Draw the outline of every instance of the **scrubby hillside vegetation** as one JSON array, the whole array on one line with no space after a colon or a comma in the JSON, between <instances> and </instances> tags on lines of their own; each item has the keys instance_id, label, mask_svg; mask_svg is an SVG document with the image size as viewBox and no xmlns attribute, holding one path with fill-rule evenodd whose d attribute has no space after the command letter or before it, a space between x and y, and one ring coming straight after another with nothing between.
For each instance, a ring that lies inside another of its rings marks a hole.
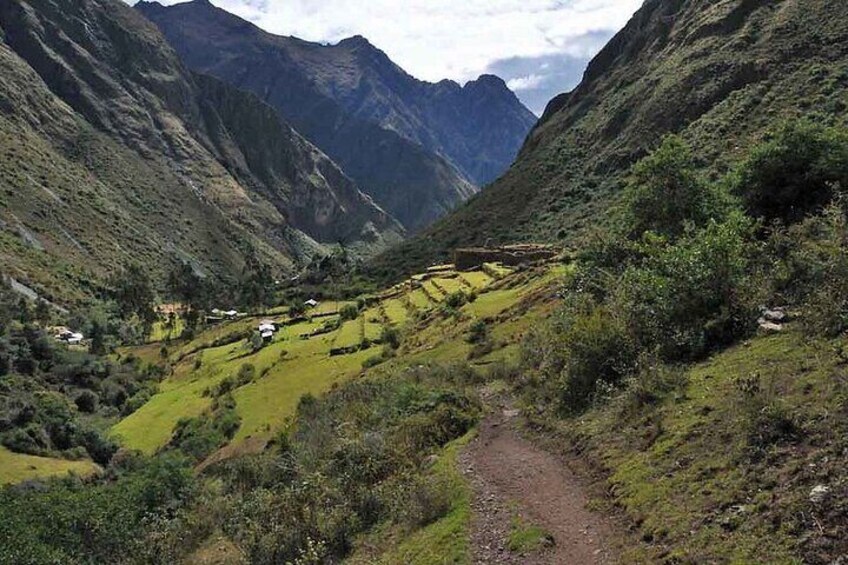
<instances>
[{"instance_id":1,"label":"scrubby hillside vegetation","mask_svg":"<svg viewBox=\"0 0 848 565\"><path fill-rule=\"evenodd\" d=\"M386 562L439 560L448 553L460 561L468 557L469 493L455 466L457 453L481 415L478 387L484 376L516 355L522 334L547 313L563 266L543 266L516 271L487 264L482 270L460 273L444 268L424 274L379 293L347 301L325 286L321 305L304 312L297 286L275 297L273 309L257 305L241 319L207 327L186 310L177 324L171 316L152 320L151 335L168 336L177 325L185 329L171 340L121 347L119 327L108 331L102 342L115 352L101 359L49 343L56 365L36 373L51 388L53 406L68 417L67 427L90 421L109 449L97 467L34 489L12 486L3 492L2 558L11 562L47 559L76 562L117 554L127 561L175 561L223 551L231 562L319 562L366 554ZM16 387L28 374L15 356L3 381L12 414L4 441L13 459L35 452L59 462L90 459L80 450L50 446L37 450L12 441L20 435L32 436L34 425L19 422L23 395ZM145 318L133 309L148 292L129 284L132 275L106 310L113 313L113 322L141 326L128 335L144 335ZM101 367L94 380L83 369L60 369L57 365L69 356ZM267 317L280 327L270 343L257 339L256 326ZM10 326L10 336L26 329L46 340L35 317L28 325L19 320ZM122 405L114 404L114 376L124 372ZM174 289L186 289L189 273L173 273ZM37 478L34 472L2 477L5 483ZM69 523L83 524L59 540L52 533L67 530ZM54 475L68 472L57 464Z\"/></svg>"},{"instance_id":2,"label":"scrubby hillside vegetation","mask_svg":"<svg viewBox=\"0 0 848 565\"><path fill-rule=\"evenodd\" d=\"M631 520L646 546L632 550L631 560L653 562L782 562L830 563L846 552L846 482L838 469L845 464L846 382L843 373L846 322L846 211L843 187L848 179L848 134L803 120L779 126L724 178L712 182L698 173L691 150L679 138L667 137L658 150L634 167L614 228L582 251L577 270L565 280L564 305L543 329L535 330L524 342L515 386L538 411L531 419L544 431L596 463L608 479L611 501Z\"/></svg>"},{"instance_id":3,"label":"scrubby hillside vegetation","mask_svg":"<svg viewBox=\"0 0 848 565\"><path fill-rule=\"evenodd\" d=\"M629 22L590 63L579 87L552 100L508 173L445 220L388 253L374 265L373 274L385 281L447 259L452 248L473 244L525 241L558 241L569 247L579 248L597 224L607 221L609 209L619 200L630 167L670 133L678 134L692 146L699 167L711 175L722 175L780 120L816 113L825 124L844 125L848 82L848 5L837 0L781 0L773 2L726 0L705 3L676 0L648 0Z\"/></svg>"}]
</instances>

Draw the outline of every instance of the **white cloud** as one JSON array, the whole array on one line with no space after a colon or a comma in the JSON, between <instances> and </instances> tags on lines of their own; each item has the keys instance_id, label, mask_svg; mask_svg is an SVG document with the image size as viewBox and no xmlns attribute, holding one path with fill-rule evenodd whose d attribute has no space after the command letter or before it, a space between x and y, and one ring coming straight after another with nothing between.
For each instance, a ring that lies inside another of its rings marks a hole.
<instances>
[{"instance_id":1,"label":"white cloud","mask_svg":"<svg viewBox=\"0 0 848 565\"><path fill-rule=\"evenodd\" d=\"M545 78L544 76L535 74L525 76L512 78L507 82L507 86L512 90L516 92L538 88L541 85Z\"/></svg>"},{"instance_id":2,"label":"white cloud","mask_svg":"<svg viewBox=\"0 0 848 565\"><path fill-rule=\"evenodd\" d=\"M453 0L211 0L214 4L251 21L270 32L283 35L293 35L310 41L335 42L357 33L366 37L412 75L430 82L448 78L461 82L476 78L497 61L510 58L535 58L558 54L588 60L598 47L578 40L590 33L605 32L607 37L622 27L643 0L464 0L460 2ZM180 0L159 0L165 4L174 4ZM509 81L522 77L502 77Z\"/></svg>"}]
</instances>

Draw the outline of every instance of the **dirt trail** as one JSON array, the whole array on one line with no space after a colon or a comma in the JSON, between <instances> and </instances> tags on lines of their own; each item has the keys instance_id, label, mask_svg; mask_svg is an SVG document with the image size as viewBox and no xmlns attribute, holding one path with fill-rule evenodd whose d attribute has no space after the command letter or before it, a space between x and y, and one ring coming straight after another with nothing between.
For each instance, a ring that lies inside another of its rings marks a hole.
<instances>
[{"instance_id":1,"label":"dirt trail","mask_svg":"<svg viewBox=\"0 0 848 565\"><path fill-rule=\"evenodd\" d=\"M608 519L587 509L588 496L583 485L557 457L537 447L518 433L517 410L501 407L483 422L478 436L461 456L460 463L474 490L472 537L474 563L535 565L547 564L568 565L616 563L614 552L605 540L611 540L614 527ZM542 527L553 537L553 543L549 548L530 555L517 555L508 549L508 538L517 514L526 523Z\"/></svg>"}]
</instances>

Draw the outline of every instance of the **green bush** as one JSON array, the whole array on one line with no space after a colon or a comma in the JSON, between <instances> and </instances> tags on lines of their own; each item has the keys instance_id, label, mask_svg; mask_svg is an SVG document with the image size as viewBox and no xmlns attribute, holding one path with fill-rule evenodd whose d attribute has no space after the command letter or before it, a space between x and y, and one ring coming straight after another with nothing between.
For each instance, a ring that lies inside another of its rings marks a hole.
<instances>
[{"instance_id":1,"label":"green bush","mask_svg":"<svg viewBox=\"0 0 848 565\"><path fill-rule=\"evenodd\" d=\"M442 304L448 308L457 309L463 306L468 300L466 293L462 291L458 291L450 293L446 296Z\"/></svg>"},{"instance_id":2,"label":"green bush","mask_svg":"<svg viewBox=\"0 0 848 565\"><path fill-rule=\"evenodd\" d=\"M784 123L763 143L755 147L748 158L741 164L731 182L734 192L741 196L749 213L754 216L791 222L798 221L808 214L820 210L828 204L837 193L848 188L848 133L841 129L829 128L804 120Z\"/></svg>"},{"instance_id":3,"label":"green bush","mask_svg":"<svg viewBox=\"0 0 848 565\"><path fill-rule=\"evenodd\" d=\"M94 413L97 409L99 399L97 395L91 391L85 390L75 397L75 403L80 412L90 413Z\"/></svg>"},{"instance_id":4,"label":"green bush","mask_svg":"<svg viewBox=\"0 0 848 565\"><path fill-rule=\"evenodd\" d=\"M357 305L353 304L348 304L341 308L339 312L340 319L344 321L349 320L355 320L359 315L360 310Z\"/></svg>"},{"instance_id":5,"label":"green bush","mask_svg":"<svg viewBox=\"0 0 848 565\"><path fill-rule=\"evenodd\" d=\"M727 197L713 185L707 182L698 171L693 155L689 147L678 136L666 136L657 150L637 163L633 168L625 196L627 215L628 233L637 237L648 230L665 236L675 237L681 234L687 226L698 227L705 225L710 219L721 219L727 211L729 203Z\"/></svg>"},{"instance_id":6,"label":"green bush","mask_svg":"<svg viewBox=\"0 0 848 565\"><path fill-rule=\"evenodd\" d=\"M489 336L489 330L488 325L483 319L478 319L470 326L466 340L468 343L475 344L481 343L488 340Z\"/></svg>"},{"instance_id":7,"label":"green bush","mask_svg":"<svg viewBox=\"0 0 848 565\"><path fill-rule=\"evenodd\" d=\"M668 245L661 242L643 250L646 256L642 261L627 268L610 293L610 308L625 316L634 341L641 349L649 351L658 349L663 359L671 361L694 359L714 348L729 343L750 331L756 318L756 304L752 300L755 290L751 288L750 273L752 247L749 241L754 224L740 215L734 215L722 224L712 222L702 230L686 233L676 244Z\"/></svg>"},{"instance_id":8,"label":"green bush","mask_svg":"<svg viewBox=\"0 0 848 565\"><path fill-rule=\"evenodd\" d=\"M384 326L381 332L380 342L385 345L394 350L400 348L401 338L400 332L397 329L390 326Z\"/></svg>"},{"instance_id":9,"label":"green bush","mask_svg":"<svg viewBox=\"0 0 848 565\"><path fill-rule=\"evenodd\" d=\"M770 447L775 444L792 440L798 435L799 427L795 420L781 401L774 390L764 385L759 374L755 373L751 375L737 378L735 384L738 395L736 400L748 448L754 457L759 457Z\"/></svg>"}]
</instances>

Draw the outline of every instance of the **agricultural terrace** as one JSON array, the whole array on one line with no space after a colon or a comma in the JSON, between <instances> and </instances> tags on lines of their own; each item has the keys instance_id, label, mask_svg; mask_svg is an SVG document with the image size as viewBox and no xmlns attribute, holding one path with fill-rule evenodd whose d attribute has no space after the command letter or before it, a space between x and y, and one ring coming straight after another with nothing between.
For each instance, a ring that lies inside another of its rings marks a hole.
<instances>
[{"instance_id":1,"label":"agricultural terrace","mask_svg":"<svg viewBox=\"0 0 848 565\"><path fill-rule=\"evenodd\" d=\"M209 393L228 378L232 379L246 366L253 367L251 379L231 390L241 424L227 449L229 453L259 449L288 423L302 395L320 395L338 383L365 374L379 375L382 365L393 367L430 361L470 360L476 364L487 364L516 355L519 340L530 325L551 310L556 279L564 273L565 266L554 264L518 272L499 266L486 265L482 271L459 273L447 270L416 276L373 297L365 297L367 305L354 320L340 320L338 303L317 307L318 317L309 312L306 319L291 320L283 310L267 312L281 327L271 342L256 350L250 339L259 316L227 322L209 328L190 341L156 344L126 349L121 352L164 367L168 376L160 383L159 390L144 406L114 426L110 433L125 446L152 454L168 443L179 420L200 416L211 409L214 395ZM400 344L396 351L381 342L387 328L395 328ZM470 339L470 329L481 320L492 327Z\"/></svg>"}]
</instances>

